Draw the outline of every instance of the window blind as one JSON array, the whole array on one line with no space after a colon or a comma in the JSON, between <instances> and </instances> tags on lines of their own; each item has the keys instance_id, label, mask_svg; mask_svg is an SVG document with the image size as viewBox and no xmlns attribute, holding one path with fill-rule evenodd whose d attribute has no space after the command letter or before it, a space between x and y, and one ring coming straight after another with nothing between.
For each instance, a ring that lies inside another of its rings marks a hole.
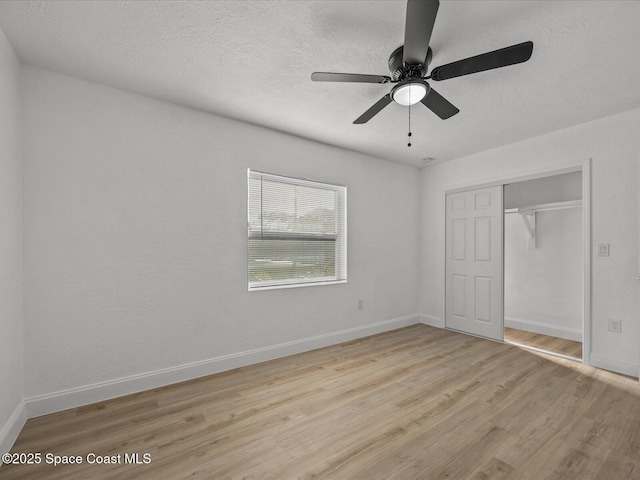
<instances>
[{"instance_id":1,"label":"window blind","mask_svg":"<svg viewBox=\"0 0 640 480\"><path fill-rule=\"evenodd\" d=\"M346 187L257 172L248 170L248 280L249 290L280 287L346 282Z\"/></svg>"}]
</instances>

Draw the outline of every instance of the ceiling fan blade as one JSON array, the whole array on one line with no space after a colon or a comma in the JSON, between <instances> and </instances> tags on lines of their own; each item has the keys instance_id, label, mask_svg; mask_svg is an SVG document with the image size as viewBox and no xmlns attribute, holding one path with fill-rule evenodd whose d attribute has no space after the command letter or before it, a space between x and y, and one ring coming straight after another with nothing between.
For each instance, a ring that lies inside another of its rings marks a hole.
<instances>
[{"instance_id":1,"label":"ceiling fan blade","mask_svg":"<svg viewBox=\"0 0 640 480\"><path fill-rule=\"evenodd\" d=\"M431 73L431 80L439 81L479 72L503 67L525 62L531 57L534 42L528 41L522 43L454 62L435 68Z\"/></svg>"},{"instance_id":2,"label":"ceiling fan blade","mask_svg":"<svg viewBox=\"0 0 640 480\"><path fill-rule=\"evenodd\" d=\"M427 95L420 102L432 111L439 117L444 120L449 118L458 113L459 109L453 105L432 88L431 88Z\"/></svg>"},{"instance_id":3,"label":"ceiling fan blade","mask_svg":"<svg viewBox=\"0 0 640 480\"><path fill-rule=\"evenodd\" d=\"M439 4L439 0L408 0L407 4L405 28L405 35L403 51L403 63L412 65L419 64L425 64L426 58Z\"/></svg>"},{"instance_id":4,"label":"ceiling fan blade","mask_svg":"<svg viewBox=\"0 0 640 480\"><path fill-rule=\"evenodd\" d=\"M390 94L387 94L377 102L358 118L352 123L356 124L363 124L367 122L377 114L392 101Z\"/></svg>"},{"instance_id":5,"label":"ceiling fan blade","mask_svg":"<svg viewBox=\"0 0 640 480\"><path fill-rule=\"evenodd\" d=\"M344 73L316 72L313 72L311 76L312 81L325 82L346 82L369 83L376 83L381 84L390 82L391 78L387 76L377 75L356 74Z\"/></svg>"}]
</instances>

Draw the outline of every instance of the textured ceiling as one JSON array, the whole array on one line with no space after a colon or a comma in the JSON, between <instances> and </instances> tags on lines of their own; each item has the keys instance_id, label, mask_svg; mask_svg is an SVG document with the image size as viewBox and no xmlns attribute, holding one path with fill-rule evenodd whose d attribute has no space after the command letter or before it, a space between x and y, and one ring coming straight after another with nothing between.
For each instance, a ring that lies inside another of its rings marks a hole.
<instances>
[{"instance_id":1,"label":"textured ceiling","mask_svg":"<svg viewBox=\"0 0 640 480\"><path fill-rule=\"evenodd\" d=\"M407 147L408 108L391 104L366 125L352 125L352 121L390 90L388 85L314 83L309 79L312 71L327 71L389 75L387 61L390 53L404 41L405 1L290 1L6 1L0 2L0 25L23 62L63 73L400 162L421 166L423 157L444 161L635 108L640 106L640 1L442 1L431 40L434 66L532 39L535 52L528 63L432 84L436 89L462 111L445 122L419 104L411 108L412 148Z\"/></svg>"}]
</instances>

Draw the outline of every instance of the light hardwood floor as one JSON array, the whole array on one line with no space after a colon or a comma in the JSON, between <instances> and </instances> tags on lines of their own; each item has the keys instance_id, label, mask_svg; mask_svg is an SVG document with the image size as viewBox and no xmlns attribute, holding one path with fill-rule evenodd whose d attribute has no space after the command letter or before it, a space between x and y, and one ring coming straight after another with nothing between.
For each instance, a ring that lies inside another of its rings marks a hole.
<instances>
[{"instance_id":1,"label":"light hardwood floor","mask_svg":"<svg viewBox=\"0 0 640 480\"><path fill-rule=\"evenodd\" d=\"M505 341L565 355L578 359L582 359L582 343L556 337L524 331L516 329L505 327L504 335Z\"/></svg>"},{"instance_id":2,"label":"light hardwood floor","mask_svg":"<svg viewBox=\"0 0 640 480\"><path fill-rule=\"evenodd\" d=\"M0 479L240 479L349 479L429 479L615 480L640 478L640 387L637 380L519 348L427 326L418 325L356 341L29 420L12 451L66 455L150 453L152 462L147 465L45 465L5 466L0 469Z\"/></svg>"}]
</instances>

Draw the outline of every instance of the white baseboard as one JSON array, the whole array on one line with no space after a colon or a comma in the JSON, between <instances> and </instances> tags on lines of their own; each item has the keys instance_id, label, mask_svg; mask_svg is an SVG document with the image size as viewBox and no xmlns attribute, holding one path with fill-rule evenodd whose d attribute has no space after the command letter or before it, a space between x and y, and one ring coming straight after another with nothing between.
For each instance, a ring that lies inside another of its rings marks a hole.
<instances>
[{"instance_id":1,"label":"white baseboard","mask_svg":"<svg viewBox=\"0 0 640 480\"><path fill-rule=\"evenodd\" d=\"M25 400L28 417L31 418L63 410L106 400L113 398L188 380L286 356L316 349L419 323L419 314L414 314L389 320L275 345L227 355L173 367L117 379L27 398Z\"/></svg>"},{"instance_id":2,"label":"white baseboard","mask_svg":"<svg viewBox=\"0 0 640 480\"><path fill-rule=\"evenodd\" d=\"M634 377L638 377L639 375L640 366L636 363L621 359L609 357L602 355L591 353L589 357L591 366L615 372Z\"/></svg>"},{"instance_id":3,"label":"white baseboard","mask_svg":"<svg viewBox=\"0 0 640 480\"><path fill-rule=\"evenodd\" d=\"M582 342L582 331L579 329L574 329L541 322L526 320L505 316L504 323L505 327L512 328L529 332L552 336L565 339Z\"/></svg>"},{"instance_id":4,"label":"white baseboard","mask_svg":"<svg viewBox=\"0 0 640 480\"><path fill-rule=\"evenodd\" d=\"M427 314L419 314L420 322L421 323L431 326L439 328L444 328L445 326L444 321L439 317Z\"/></svg>"},{"instance_id":5,"label":"white baseboard","mask_svg":"<svg viewBox=\"0 0 640 480\"><path fill-rule=\"evenodd\" d=\"M11 449L24 425L27 420L27 410L24 402L21 401L0 431L0 455L11 451ZM3 464L0 461L0 466Z\"/></svg>"}]
</instances>

